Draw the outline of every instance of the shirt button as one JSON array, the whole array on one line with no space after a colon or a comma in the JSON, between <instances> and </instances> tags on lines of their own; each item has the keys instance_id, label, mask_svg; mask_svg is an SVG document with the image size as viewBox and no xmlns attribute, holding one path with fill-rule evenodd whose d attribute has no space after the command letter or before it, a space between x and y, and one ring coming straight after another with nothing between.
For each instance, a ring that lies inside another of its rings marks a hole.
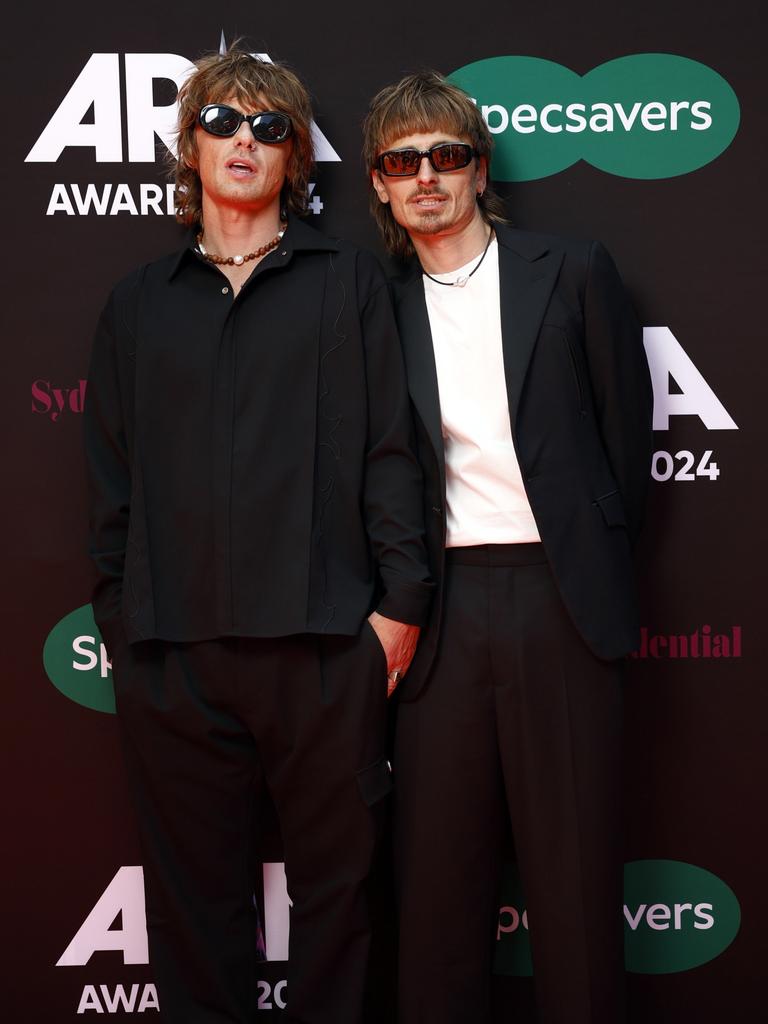
<instances>
[{"instance_id":1,"label":"shirt button","mask_svg":"<svg viewBox=\"0 0 768 1024\"><path fill-rule=\"evenodd\" d=\"M225 295L229 293L229 287L225 286L221 289L223 295Z\"/></svg>"}]
</instances>

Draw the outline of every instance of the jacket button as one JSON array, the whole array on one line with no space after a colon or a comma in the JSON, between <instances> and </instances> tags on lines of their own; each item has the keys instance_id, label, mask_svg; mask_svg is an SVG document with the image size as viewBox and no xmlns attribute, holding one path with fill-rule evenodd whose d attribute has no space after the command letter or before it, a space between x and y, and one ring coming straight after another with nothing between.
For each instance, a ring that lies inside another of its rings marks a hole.
<instances>
[{"instance_id":1,"label":"jacket button","mask_svg":"<svg viewBox=\"0 0 768 1024\"><path fill-rule=\"evenodd\" d=\"M442 509L439 507L432 507L432 512L438 515L442 515Z\"/></svg>"}]
</instances>

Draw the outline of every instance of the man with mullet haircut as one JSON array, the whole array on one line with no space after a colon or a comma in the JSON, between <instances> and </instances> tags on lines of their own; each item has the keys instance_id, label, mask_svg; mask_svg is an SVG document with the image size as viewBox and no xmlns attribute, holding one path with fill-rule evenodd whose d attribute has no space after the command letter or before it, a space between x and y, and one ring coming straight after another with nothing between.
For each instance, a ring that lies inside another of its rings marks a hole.
<instances>
[{"instance_id":1,"label":"man with mullet haircut","mask_svg":"<svg viewBox=\"0 0 768 1024\"><path fill-rule=\"evenodd\" d=\"M387 693L407 669L432 595L424 549L419 466L409 446L411 425L401 354L386 281L373 257L303 224L312 159L310 100L292 71L237 50L203 59L180 91L177 184L179 218L191 231L182 250L139 269L116 286L104 310L95 337L85 412L86 446L91 488L91 553L97 568L94 614L112 658L118 716L143 845L150 952L165 1024L253 1024L257 1016L257 916L254 908L253 805L268 790L279 820L291 908L286 1020L298 1024L361 1024L370 928L365 888L390 780L385 744Z\"/></svg>"},{"instance_id":2,"label":"man with mullet haircut","mask_svg":"<svg viewBox=\"0 0 768 1024\"><path fill-rule=\"evenodd\" d=\"M395 745L395 856L400 915L399 1024L483 1024L489 1020L491 967L498 917L504 831L511 824L528 916L540 1024L621 1024L625 1019L622 936L621 745L621 660L639 642L631 550L642 521L650 465L652 394L641 334L615 267L603 246L512 229L488 182L492 137L477 107L462 91L432 71L408 76L374 97L365 124L365 157L370 174L372 211L390 251L414 265L393 287L424 478L428 549L437 589L429 623L400 694Z\"/></svg>"}]
</instances>

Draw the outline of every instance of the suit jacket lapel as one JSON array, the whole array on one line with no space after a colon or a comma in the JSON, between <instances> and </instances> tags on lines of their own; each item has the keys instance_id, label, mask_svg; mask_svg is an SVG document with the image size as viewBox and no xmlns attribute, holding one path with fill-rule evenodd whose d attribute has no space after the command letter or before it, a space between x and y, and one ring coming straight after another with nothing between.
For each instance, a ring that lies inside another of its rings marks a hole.
<instances>
[{"instance_id":1,"label":"suit jacket lapel","mask_svg":"<svg viewBox=\"0 0 768 1024\"><path fill-rule=\"evenodd\" d=\"M398 320L406 364L409 391L415 407L428 433L439 467L442 486L445 482L445 470L438 382L431 334L421 274L417 273L403 286L398 304Z\"/></svg>"},{"instance_id":2,"label":"suit jacket lapel","mask_svg":"<svg viewBox=\"0 0 768 1024\"><path fill-rule=\"evenodd\" d=\"M544 246L532 247L528 238L516 231L500 226L496 228L499 241L500 300L504 363L511 426L514 434L518 408L527 369L541 325L563 258L562 252L552 251Z\"/></svg>"}]
</instances>

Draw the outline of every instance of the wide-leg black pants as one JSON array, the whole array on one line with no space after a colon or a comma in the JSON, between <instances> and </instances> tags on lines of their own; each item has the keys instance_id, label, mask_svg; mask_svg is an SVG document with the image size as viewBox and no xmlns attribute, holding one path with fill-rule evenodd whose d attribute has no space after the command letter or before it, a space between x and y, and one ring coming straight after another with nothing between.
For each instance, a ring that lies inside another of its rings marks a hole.
<instances>
[{"instance_id":1,"label":"wide-leg black pants","mask_svg":"<svg viewBox=\"0 0 768 1024\"><path fill-rule=\"evenodd\" d=\"M130 782L133 789L144 852L150 957L156 977L163 1021L173 1024L252 1024L256 1017L257 930L253 898L252 815L259 787L268 788L279 818L291 907L286 1021L304 1024L360 1024L369 945L369 919L365 885L381 823L382 799L392 786L386 758L386 664L383 650L368 622L359 637L294 637L275 639L221 639L186 645L152 641L120 648L114 660L115 690Z\"/></svg>"},{"instance_id":2,"label":"wide-leg black pants","mask_svg":"<svg viewBox=\"0 0 768 1024\"><path fill-rule=\"evenodd\" d=\"M510 816L528 914L539 1024L620 1024L625 1019L622 910L621 737L622 702L620 664L598 661L588 650L564 609L540 544L522 544L448 550L444 620L436 663L423 695L399 708L395 752L395 847L400 909L399 1024L481 1024L488 1020L491 965L499 908L500 858L506 814Z\"/></svg>"}]
</instances>

